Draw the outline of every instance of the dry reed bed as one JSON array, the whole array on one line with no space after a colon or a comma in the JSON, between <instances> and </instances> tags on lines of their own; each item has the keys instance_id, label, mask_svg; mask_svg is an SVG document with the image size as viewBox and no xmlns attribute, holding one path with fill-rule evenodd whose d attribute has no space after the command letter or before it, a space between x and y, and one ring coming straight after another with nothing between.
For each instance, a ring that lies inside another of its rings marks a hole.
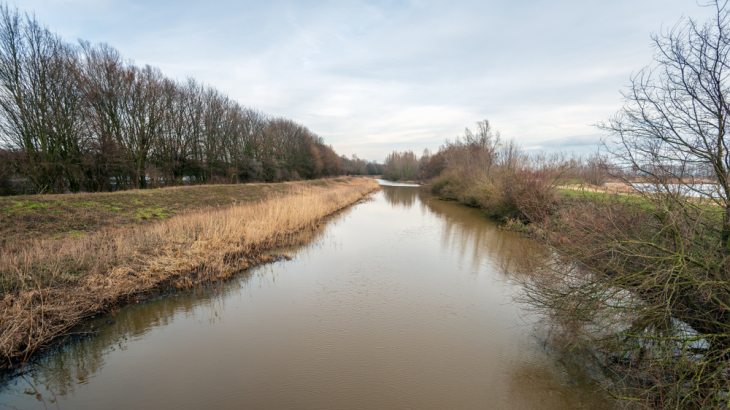
<instances>
[{"instance_id":1,"label":"dry reed bed","mask_svg":"<svg viewBox=\"0 0 730 410\"><path fill-rule=\"evenodd\" d=\"M147 227L128 228L103 232L74 240L37 242L21 252L0 254L0 272L6 292L0 306L0 366L9 368L26 361L35 352L89 316L132 301L136 295L166 286L186 289L206 281L226 279L252 266L277 259L262 253L267 250L300 242L307 232L315 232L323 219L357 201L378 188L378 183L371 179L354 179L334 186L306 188L290 195L262 202L221 209L210 209L178 216Z\"/></svg>"}]
</instances>

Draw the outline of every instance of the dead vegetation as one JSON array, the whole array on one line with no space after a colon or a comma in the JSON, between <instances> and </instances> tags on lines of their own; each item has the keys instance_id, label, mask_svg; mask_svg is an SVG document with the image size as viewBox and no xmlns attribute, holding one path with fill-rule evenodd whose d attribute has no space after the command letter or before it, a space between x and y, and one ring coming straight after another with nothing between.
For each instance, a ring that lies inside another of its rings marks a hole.
<instances>
[{"instance_id":1,"label":"dead vegetation","mask_svg":"<svg viewBox=\"0 0 730 410\"><path fill-rule=\"evenodd\" d=\"M58 240L70 237L81 237L104 229L124 227L145 226L170 217L209 207L227 207L231 205L264 200L287 194L305 187L333 185L342 180L338 178L278 183L225 184L173 187L157 189L134 190L105 193L88 193L0 197L0 247L6 251L16 248L25 248L28 243L39 240Z\"/></svg>"},{"instance_id":2,"label":"dead vegetation","mask_svg":"<svg viewBox=\"0 0 730 410\"><path fill-rule=\"evenodd\" d=\"M525 281L525 301L549 317L555 331L572 348L585 348L611 377L607 389L617 400L617 405L631 409L710 409L730 407L730 160L727 154L730 144L726 134L729 109L726 70L730 62L730 1L713 1L708 4L715 16L704 23L685 18L670 29L653 36L654 63L634 75L624 94L624 107L598 127L609 134L604 145L612 165L640 178L623 181L640 189L630 194L605 194L585 191L583 201L576 197L570 207L562 207L543 223L543 231L552 251L544 265L537 263L530 279Z\"/></svg>"},{"instance_id":3,"label":"dead vegetation","mask_svg":"<svg viewBox=\"0 0 730 410\"><path fill-rule=\"evenodd\" d=\"M254 265L271 261L278 257L264 254L268 250L298 243L317 230L327 216L359 200L379 186L373 179L349 178L341 182L309 187L301 186L289 194L264 201L221 208L208 208L141 226L133 226L105 230L82 237L30 242L23 249L4 250L0 256L0 276L3 292L0 307L0 364L7 368L22 363L57 336L61 335L90 315L133 301L137 294L168 286L184 289L210 281L226 279Z\"/></svg>"}]
</instances>

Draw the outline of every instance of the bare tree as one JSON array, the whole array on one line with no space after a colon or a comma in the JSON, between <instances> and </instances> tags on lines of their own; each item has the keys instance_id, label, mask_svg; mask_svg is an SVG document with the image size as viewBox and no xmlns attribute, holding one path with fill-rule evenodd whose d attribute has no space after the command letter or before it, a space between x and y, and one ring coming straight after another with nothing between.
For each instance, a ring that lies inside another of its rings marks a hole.
<instances>
[{"instance_id":1,"label":"bare tree","mask_svg":"<svg viewBox=\"0 0 730 410\"><path fill-rule=\"evenodd\" d=\"M655 63L636 74L624 95L625 105L614 117L598 126L612 136L604 143L611 160L635 177L635 192L628 196L596 197L567 206L554 220L547 220L541 228L552 246L544 264L525 281L527 301L544 311L575 346L590 346L597 359L616 376L613 392L633 405L654 408L719 408L728 406L730 335L730 149L725 133L730 112L727 98L729 94L730 12L727 2L711 2L715 17L703 24L687 18L665 32L653 36Z\"/></svg>"},{"instance_id":2,"label":"bare tree","mask_svg":"<svg viewBox=\"0 0 730 410\"><path fill-rule=\"evenodd\" d=\"M52 192L63 179L65 166L78 161L82 142L81 118L82 114L82 99L76 72L78 61L74 51L30 16L22 18L17 11L11 11L6 5L0 8L0 109L2 113L0 125L5 143L9 148L19 150L22 154L14 157L19 161L16 165L20 172L29 179L39 192ZM73 191L78 189L74 173L66 173Z\"/></svg>"},{"instance_id":3,"label":"bare tree","mask_svg":"<svg viewBox=\"0 0 730 410\"><path fill-rule=\"evenodd\" d=\"M472 132L469 128L466 128L463 136L457 136L454 142L447 141L441 151L444 152L447 167L462 175L471 177L477 175L483 178L488 178L498 158L499 150L501 143L500 133L493 131L488 120L477 121L477 129L476 133Z\"/></svg>"},{"instance_id":4,"label":"bare tree","mask_svg":"<svg viewBox=\"0 0 730 410\"><path fill-rule=\"evenodd\" d=\"M39 193L69 190L93 191L147 187L148 183L161 184L232 182L259 180L274 181L340 174L344 163L365 167L365 161L343 161L314 133L302 125L284 118L273 118L250 108L245 108L215 88L203 85L192 79L179 83L163 76L159 69L150 66L139 67L124 59L118 51L105 44L92 45L83 41L77 46L66 43L29 16L24 17L0 3L0 147L12 163L8 172L27 178Z\"/></svg>"},{"instance_id":5,"label":"bare tree","mask_svg":"<svg viewBox=\"0 0 730 410\"><path fill-rule=\"evenodd\" d=\"M730 26L730 12L727 2L712 2L709 6L715 9L715 18L703 24L688 18L685 24L679 24L664 33L652 36L655 50L654 65L645 68L632 78L630 88L624 93L625 105L612 119L598 126L613 136L606 146L617 164L629 167L652 180L663 192L672 192L678 183L686 190L711 201L723 208L721 241L724 254L730 256L730 147L726 135L730 110L728 75L730 75ZM697 185L697 168L712 169L711 177L718 187L710 192Z\"/></svg>"},{"instance_id":6,"label":"bare tree","mask_svg":"<svg viewBox=\"0 0 730 410\"><path fill-rule=\"evenodd\" d=\"M106 44L100 44L93 46L87 42L80 42L83 53L83 86L87 108L87 126L92 134L95 144L95 150L87 165L87 182L89 190L98 190L107 188L110 178L114 179L116 186L120 189L134 186L133 170L127 155L124 123L125 111L125 95L130 94L134 78L118 51Z\"/></svg>"},{"instance_id":7,"label":"bare tree","mask_svg":"<svg viewBox=\"0 0 730 410\"><path fill-rule=\"evenodd\" d=\"M419 177L420 162L417 156L411 151L404 151L402 152L394 151L386 157L383 169L383 177L387 179L396 181L401 180L415 180Z\"/></svg>"}]
</instances>

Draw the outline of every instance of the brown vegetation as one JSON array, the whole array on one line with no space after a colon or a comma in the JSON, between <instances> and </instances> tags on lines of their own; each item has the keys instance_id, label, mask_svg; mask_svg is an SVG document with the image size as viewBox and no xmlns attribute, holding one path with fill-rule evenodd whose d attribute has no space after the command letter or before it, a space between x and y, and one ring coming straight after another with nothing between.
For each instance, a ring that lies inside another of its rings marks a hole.
<instances>
[{"instance_id":1,"label":"brown vegetation","mask_svg":"<svg viewBox=\"0 0 730 410\"><path fill-rule=\"evenodd\" d=\"M616 194L576 197L559 208L553 216L533 228L551 246L552 254L539 256L523 280L525 302L546 315L557 341L569 347L587 349L612 377L611 392L625 405L632 403L651 408L712 408L725 403L719 393L728 388L727 359L729 353L726 297L728 292L722 258L718 258L721 226L721 209L672 195L636 193L630 196Z\"/></svg>"},{"instance_id":2,"label":"brown vegetation","mask_svg":"<svg viewBox=\"0 0 730 410\"><path fill-rule=\"evenodd\" d=\"M546 238L558 253L547 264L538 265L533 279L526 282L528 301L551 317L558 330L574 346L589 347L613 376L614 386L610 391L627 407L664 408L727 408L729 403L730 369L730 163L725 133L729 110L726 70L730 61L730 43L726 42L730 25L730 11L728 2L711 2L715 17L702 25L690 19L653 38L655 49L654 65L637 73L625 94L625 106L601 128L612 136L606 145L613 164L640 176L645 188L627 196L597 196L562 210L545 224ZM697 185L698 181L713 181L711 187Z\"/></svg>"},{"instance_id":3,"label":"brown vegetation","mask_svg":"<svg viewBox=\"0 0 730 410\"><path fill-rule=\"evenodd\" d=\"M483 208L491 216L499 220L526 223L542 221L555 210L560 199L558 188L576 185L580 186L603 185L608 175L608 168L604 158L597 155L585 157L576 156L568 157L563 154L546 155L542 153L527 155L514 140L502 141L498 132L493 131L489 122L484 120L477 122L476 133L466 128L464 134L453 141L448 141L434 154L427 149L419 159L412 151L394 152L386 158L383 177L392 180L416 180L430 185L432 191L443 198L455 200L470 206Z\"/></svg>"},{"instance_id":4,"label":"brown vegetation","mask_svg":"<svg viewBox=\"0 0 730 410\"><path fill-rule=\"evenodd\" d=\"M13 366L23 362L50 341L90 315L130 301L140 293L169 286L184 289L207 281L225 279L254 265L276 259L263 252L281 246L295 244L317 229L327 216L359 200L379 186L374 180L367 178L349 178L337 183L303 186L290 190L288 195L260 202L199 210L145 225L103 230L83 237L30 242L25 248L0 253L0 272L4 297L0 302L0 362L5 366Z\"/></svg>"},{"instance_id":5,"label":"brown vegetation","mask_svg":"<svg viewBox=\"0 0 730 410\"><path fill-rule=\"evenodd\" d=\"M231 205L264 200L283 195L307 186L329 186L345 179L339 178L269 184L262 183L203 185L142 190L132 190L109 193L94 193L35 195L0 197L0 249L10 251L14 248L23 249L30 241L49 240L58 240L69 237L81 237L103 229L125 227L143 226L187 212L209 207L227 207Z\"/></svg>"},{"instance_id":6,"label":"brown vegetation","mask_svg":"<svg viewBox=\"0 0 730 410\"><path fill-rule=\"evenodd\" d=\"M475 135L467 128L464 136L446 144L421 167L425 174L435 171L439 172L431 181L431 190L444 198L455 199L467 205L484 208L490 216L503 220L518 220L526 223L542 221L554 211L557 199L556 186L569 175L568 171L578 168L562 156L528 155L522 152L514 141L501 142L499 134L492 131L489 122L485 120L478 123L478 131Z\"/></svg>"}]
</instances>

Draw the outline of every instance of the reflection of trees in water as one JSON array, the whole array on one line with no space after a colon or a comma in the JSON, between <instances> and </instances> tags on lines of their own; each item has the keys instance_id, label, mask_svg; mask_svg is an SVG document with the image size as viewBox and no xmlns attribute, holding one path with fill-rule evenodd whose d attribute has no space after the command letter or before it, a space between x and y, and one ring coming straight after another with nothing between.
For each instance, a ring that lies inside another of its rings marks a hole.
<instances>
[{"instance_id":1,"label":"reflection of trees in water","mask_svg":"<svg viewBox=\"0 0 730 410\"><path fill-rule=\"evenodd\" d=\"M392 186L381 186L383 194L387 202L391 204L394 207L402 206L408 209L415 204L417 196L421 195L423 191L426 192L426 188L414 187Z\"/></svg>"},{"instance_id":2,"label":"reflection of trees in water","mask_svg":"<svg viewBox=\"0 0 730 410\"><path fill-rule=\"evenodd\" d=\"M470 258L473 270L486 261L502 264L520 254L513 249L522 247L526 241L523 237L514 233L501 230L498 224L487 219L481 211L454 203L437 200L431 200L426 203L430 211L442 217L443 224L441 240L442 247L458 251L462 261Z\"/></svg>"},{"instance_id":3,"label":"reflection of trees in water","mask_svg":"<svg viewBox=\"0 0 730 410\"><path fill-rule=\"evenodd\" d=\"M426 188L412 187L383 187L383 193L387 202L394 206L401 206L409 208L418 202L424 212L428 211L439 216L443 224L441 231L441 244L443 249L453 249L459 253L461 260L469 259L473 270L488 260L495 264L506 272L510 272L520 264L527 261L529 255L534 255L542 251L541 247L536 243L520 234L499 229L499 224L488 219L481 210L461 205L455 202L439 200L432 196Z\"/></svg>"},{"instance_id":4,"label":"reflection of trees in water","mask_svg":"<svg viewBox=\"0 0 730 410\"><path fill-rule=\"evenodd\" d=\"M173 295L166 295L151 303L144 303L119 310L112 316L105 317L92 324L98 329L99 325L112 327L104 329L96 336L67 344L57 351L50 352L23 376L12 379L0 392L4 394L23 394L31 393L40 401L53 404L57 398L73 394L75 387L86 382L103 368L107 355L117 350L126 351L128 343L142 338L153 329L173 323L177 314L181 314L185 317L195 317L199 321L214 323L225 320L224 312L229 295L241 294L253 274L264 272L267 277L274 273L270 264L259 268L246 271L237 280L200 287L188 293ZM315 229L294 233L293 243L306 244L317 246L322 240L327 227L341 223L353 208L349 207L328 218L327 223L321 224ZM309 247L299 245L277 250L274 252L306 252ZM83 329L76 329L80 332L89 330L90 324L86 324ZM106 321L115 321L115 324L106 325Z\"/></svg>"},{"instance_id":5,"label":"reflection of trees in water","mask_svg":"<svg viewBox=\"0 0 730 410\"><path fill-rule=\"evenodd\" d=\"M187 295L168 295L150 303L146 303L119 310L114 314L91 323L97 328L111 326L103 329L97 336L67 344L60 349L45 356L23 376L12 379L1 393L6 394L26 394L31 391L35 394L37 399L46 403L53 403L58 398L73 394L76 386L84 384L104 367L106 356L112 352L126 350L128 343L141 339L153 329L173 323L177 314L181 314L185 317L195 317L197 321L212 323L223 321L227 294L239 294L252 276L249 271L245 276L224 286L220 284L197 288ZM77 331L89 330L91 324L87 325ZM108 320L117 323L105 325Z\"/></svg>"},{"instance_id":6,"label":"reflection of trees in water","mask_svg":"<svg viewBox=\"0 0 730 410\"><path fill-rule=\"evenodd\" d=\"M430 211L443 217L444 225L442 236L442 247L447 248L454 248L458 250L462 259L470 255L472 268L476 269L482 262L491 262L502 273L511 277L515 274L529 272L531 264L541 261L546 255L547 247L531 239L520 233L502 230L499 223L489 220L481 210L460 205L454 202L437 200L432 198L424 202Z\"/></svg>"},{"instance_id":7,"label":"reflection of trees in water","mask_svg":"<svg viewBox=\"0 0 730 410\"><path fill-rule=\"evenodd\" d=\"M581 374L565 365L564 360L556 357L548 357L552 365L536 366L534 362L528 361L512 363L505 379L506 385L504 390L509 398L509 404L506 408L533 409L576 409L580 408L603 409L609 409L608 402L605 392L595 383L589 379L572 376Z\"/></svg>"}]
</instances>

